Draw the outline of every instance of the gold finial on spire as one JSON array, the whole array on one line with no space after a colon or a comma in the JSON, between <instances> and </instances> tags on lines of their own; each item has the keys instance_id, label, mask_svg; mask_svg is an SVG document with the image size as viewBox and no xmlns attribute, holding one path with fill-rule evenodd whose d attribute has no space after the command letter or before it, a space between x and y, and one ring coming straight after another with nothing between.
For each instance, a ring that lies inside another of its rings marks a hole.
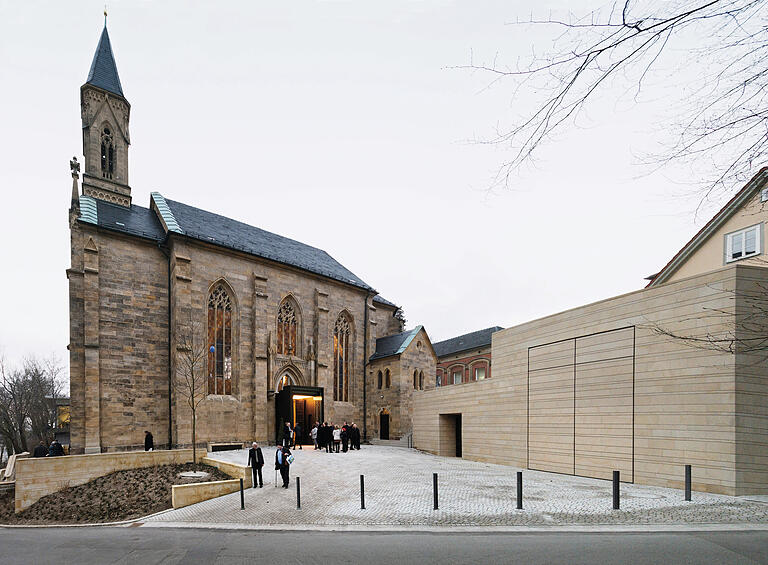
<instances>
[{"instance_id":1,"label":"gold finial on spire","mask_svg":"<svg viewBox=\"0 0 768 565\"><path fill-rule=\"evenodd\" d=\"M104 10L104 24L106 28L107 22L107 6L105 3Z\"/></svg>"}]
</instances>

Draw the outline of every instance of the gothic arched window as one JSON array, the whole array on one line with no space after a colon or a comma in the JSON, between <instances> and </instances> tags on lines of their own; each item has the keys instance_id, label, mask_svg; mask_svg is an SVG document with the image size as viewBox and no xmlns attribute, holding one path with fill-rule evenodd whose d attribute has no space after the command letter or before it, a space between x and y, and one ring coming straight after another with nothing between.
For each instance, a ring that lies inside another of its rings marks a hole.
<instances>
[{"instance_id":1,"label":"gothic arched window","mask_svg":"<svg viewBox=\"0 0 768 565\"><path fill-rule=\"evenodd\" d=\"M351 330L351 326L346 314L342 312L337 319L334 329L333 339L334 355L334 400L343 401L348 401L349 385L349 380L350 376L349 371L349 359L350 355L349 346Z\"/></svg>"},{"instance_id":2,"label":"gothic arched window","mask_svg":"<svg viewBox=\"0 0 768 565\"><path fill-rule=\"evenodd\" d=\"M420 371L419 374L419 390L423 390L424 388L424 378L423 371Z\"/></svg>"},{"instance_id":3,"label":"gothic arched window","mask_svg":"<svg viewBox=\"0 0 768 565\"><path fill-rule=\"evenodd\" d=\"M389 369L386 369L385 374L385 384L387 389L391 387L391 374Z\"/></svg>"},{"instance_id":4,"label":"gothic arched window","mask_svg":"<svg viewBox=\"0 0 768 565\"><path fill-rule=\"evenodd\" d=\"M418 387L418 370L414 370L413 377L413 388L415 391Z\"/></svg>"},{"instance_id":5,"label":"gothic arched window","mask_svg":"<svg viewBox=\"0 0 768 565\"><path fill-rule=\"evenodd\" d=\"M228 395L232 393L231 379L232 375L232 300L222 284L218 284L208 297L208 394Z\"/></svg>"},{"instance_id":6,"label":"gothic arched window","mask_svg":"<svg viewBox=\"0 0 768 565\"><path fill-rule=\"evenodd\" d=\"M115 150L111 131L107 126L103 130L101 137L101 171L104 178L112 179L113 177L115 166Z\"/></svg>"},{"instance_id":7,"label":"gothic arched window","mask_svg":"<svg viewBox=\"0 0 768 565\"><path fill-rule=\"evenodd\" d=\"M278 311L277 322L277 353L283 355L298 355L297 348L297 318L296 311L290 300L286 299L281 304Z\"/></svg>"},{"instance_id":8,"label":"gothic arched window","mask_svg":"<svg viewBox=\"0 0 768 565\"><path fill-rule=\"evenodd\" d=\"M378 389L382 389L383 379L382 371L378 371L377 386Z\"/></svg>"}]
</instances>

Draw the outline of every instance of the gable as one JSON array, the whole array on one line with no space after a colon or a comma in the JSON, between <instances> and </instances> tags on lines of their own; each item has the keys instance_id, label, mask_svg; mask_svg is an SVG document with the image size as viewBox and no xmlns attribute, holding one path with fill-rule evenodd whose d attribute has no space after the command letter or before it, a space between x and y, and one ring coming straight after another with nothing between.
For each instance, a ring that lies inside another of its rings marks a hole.
<instances>
[{"instance_id":1,"label":"gable","mask_svg":"<svg viewBox=\"0 0 768 565\"><path fill-rule=\"evenodd\" d=\"M661 271L652 277L648 287L715 270L727 264L725 256L725 236L735 231L757 225L762 239L761 253L751 258L741 259L740 263L764 265L766 234L765 224L768 220L768 202L761 202L761 191L768 186L768 167L764 167L673 257Z\"/></svg>"}]
</instances>

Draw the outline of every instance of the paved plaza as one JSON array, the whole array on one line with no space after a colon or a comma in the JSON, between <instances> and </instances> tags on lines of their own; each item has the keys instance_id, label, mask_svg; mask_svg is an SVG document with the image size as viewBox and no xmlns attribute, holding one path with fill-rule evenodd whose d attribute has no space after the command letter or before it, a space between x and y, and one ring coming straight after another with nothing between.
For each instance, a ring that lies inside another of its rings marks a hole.
<instances>
[{"instance_id":1,"label":"paved plaza","mask_svg":"<svg viewBox=\"0 0 768 565\"><path fill-rule=\"evenodd\" d=\"M148 519L147 524L197 524L283 527L290 528L311 527L444 526L523 526L705 524L768 524L768 504L728 496L694 492L692 502L684 502L682 490L625 484L621 484L621 510L612 510L611 481L524 470L524 510L516 510L516 468L431 455L411 449L365 445L361 451L333 454L307 449L294 451L297 460L291 467L291 489L275 488L274 465L274 447L263 448L265 464L265 488L246 489L244 510L240 510L240 494L236 493L183 508L168 511ZM248 461L248 450L211 453L210 457L242 464ZM439 475L439 510L433 510L432 472ZM360 508L360 474L365 474L365 511ZM301 510L296 509L296 477L301 477Z\"/></svg>"},{"instance_id":2,"label":"paved plaza","mask_svg":"<svg viewBox=\"0 0 768 565\"><path fill-rule=\"evenodd\" d=\"M684 502L682 490L625 484L621 485L621 510L612 510L612 486L610 481L524 470L524 510L516 510L516 468L437 456L399 447L365 446L361 451L333 454L307 449L294 451L295 461L291 468L291 486L289 490L274 487L274 447L263 448L266 463L264 488L246 489L244 510L240 510L240 494L236 493L157 515L147 520L147 525L195 524L257 526L296 528L328 527L491 526L647 525L670 524L759 524L768 526L768 504L734 497L694 492L692 502ZM217 459L246 464L247 450L210 453ZM439 474L439 510L433 510L432 472ZM365 474L366 510L360 508L359 474ZM295 477L301 477L301 510L296 509Z\"/></svg>"}]
</instances>

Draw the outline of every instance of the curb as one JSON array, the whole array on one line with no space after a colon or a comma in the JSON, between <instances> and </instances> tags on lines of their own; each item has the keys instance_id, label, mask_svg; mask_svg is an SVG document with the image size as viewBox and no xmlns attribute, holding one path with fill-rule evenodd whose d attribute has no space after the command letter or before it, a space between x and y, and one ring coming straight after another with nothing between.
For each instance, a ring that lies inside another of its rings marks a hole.
<instances>
[{"instance_id":1,"label":"curb","mask_svg":"<svg viewBox=\"0 0 768 565\"><path fill-rule=\"evenodd\" d=\"M169 508L152 514L129 520L114 522L86 523L70 524L4 524L0 523L0 529L13 529L36 528L72 528L95 527L129 527L133 524L138 523L153 517L161 515L176 509Z\"/></svg>"}]
</instances>

